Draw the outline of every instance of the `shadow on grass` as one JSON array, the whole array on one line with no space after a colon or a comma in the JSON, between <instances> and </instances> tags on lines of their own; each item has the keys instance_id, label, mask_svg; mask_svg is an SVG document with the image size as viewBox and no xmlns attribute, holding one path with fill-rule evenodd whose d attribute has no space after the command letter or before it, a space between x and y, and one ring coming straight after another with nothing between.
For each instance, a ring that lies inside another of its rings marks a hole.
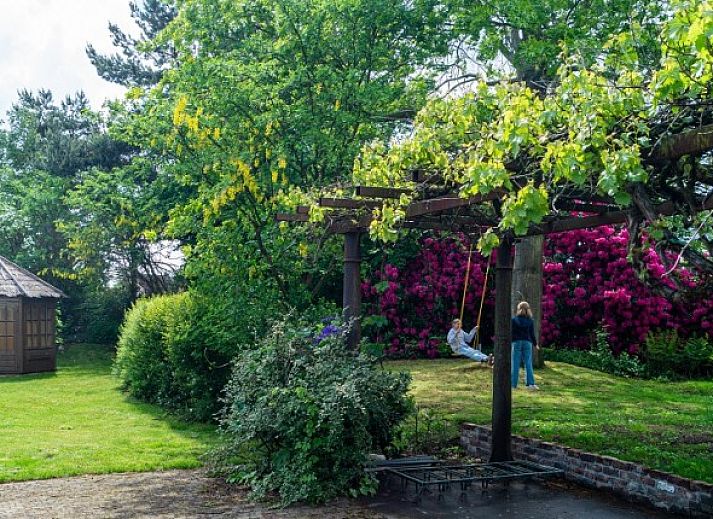
<instances>
[{"instance_id":1,"label":"shadow on grass","mask_svg":"<svg viewBox=\"0 0 713 519\"><path fill-rule=\"evenodd\" d=\"M93 377L101 377L104 381L99 391L110 391L116 393L117 401L122 401L134 414L146 416L153 420L161 421L180 436L192 439L201 438L211 444L215 444L216 434L216 428L215 424L197 422L189 420L177 413L169 411L154 403L149 403L138 400L120 388L120 380L112 374L113 361L116 350L113 345L91 344L71 344L63 347L58 354L58 371L23 375L11 375L4 377L0 377L0 388L5 384L13 384L22 383L31 385L36 382L55 380L59 383L67 384L67 379L80 378L85 382ZM111 387L107 389L106 384L107 379L112 382ZM45 391L52 391L48 386ZM102 411L97 409L98 414Z\"/></svg>"}]
</instances>

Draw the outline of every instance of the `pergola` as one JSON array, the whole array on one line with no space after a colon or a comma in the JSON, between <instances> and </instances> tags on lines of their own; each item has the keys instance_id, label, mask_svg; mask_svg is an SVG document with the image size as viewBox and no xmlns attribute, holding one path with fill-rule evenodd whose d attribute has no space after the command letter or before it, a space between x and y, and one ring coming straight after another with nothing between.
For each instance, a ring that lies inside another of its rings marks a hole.
<instances>
[{"instance_id":1,"label":"pergola","mask_svg":"<svg viewBox=\"0 0 713 519\"><path fill-rule=\"evenodd\" d=\"M435 175L426 175L417 171L412 178L416 184L415 197L407 207L400 227L427 230L459 232L473 234L498 226L500 204L505 192L498 189L487 194L464 198ZM360 340L359 318L361 301L360 286L360 236L368 231L374 209L382 206L385 200L398 198L405 193L414 193L412 189L366 186L355 186L353 198L321 198L318 206L331 209L325 223L328 232L344 235L343 307L347 318L355 323L348 339L350 347L357 348ZM511 313L511 292L513 255L512 246L517 237L508 232L501 234L497 254L495 282L496 287L495 320L495 363L493 374L492 441L491 461L511 461L511 387L510 383ZM628 223L641 216L637 207L622 209L611 199L573 188L558 192L551 202L550 213L539 225L532 225L524 236L542 235L605 225ZM674 215L679 212L678 205L669 200L647 208L645 217ZM276 216L277 221L294 222L309 222L309 207L300 206L295 213L281 213ZM713 190L691 202L697 211L713 209Z\"/></svg>"}]
</instances>

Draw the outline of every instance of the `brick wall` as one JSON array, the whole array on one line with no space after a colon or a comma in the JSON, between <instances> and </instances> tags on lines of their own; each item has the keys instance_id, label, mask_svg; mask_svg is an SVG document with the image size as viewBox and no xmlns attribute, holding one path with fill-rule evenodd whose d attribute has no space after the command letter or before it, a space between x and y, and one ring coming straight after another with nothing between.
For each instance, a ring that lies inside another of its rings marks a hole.
<instances>
[{"instance_id":1,"label":"brick wall","mask_svg":"<svg viewBox=\"0 0 713 519\"><path fill-rule=\"evenodd\" d=\"M614 493L626 499L647 504L670 511L689 515L693 517L713 517L713 485L680 477L672 474L646 468L634 463L622 461L612 457L598 455L544 441L512 435L512 449L514 458L530 461L562 469L566 479L581 485ZM461 443L469 454L482 459L489 459L491 428L472 424L463 424L461 428Z\"/></svg>"}]
</instances>

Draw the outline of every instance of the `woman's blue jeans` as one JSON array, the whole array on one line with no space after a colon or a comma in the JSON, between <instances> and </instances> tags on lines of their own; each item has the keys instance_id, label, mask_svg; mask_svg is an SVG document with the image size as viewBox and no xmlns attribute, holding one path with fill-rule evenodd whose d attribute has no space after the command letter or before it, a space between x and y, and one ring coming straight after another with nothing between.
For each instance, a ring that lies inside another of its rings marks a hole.
<instances>
[{"instance_id":1,"label":"woman's blue jeans","mask_svg":"<svg viewBox=\"0 0 713 519\"><path fill-rule=\"evenodd\" d=\"M533 344L528 341L521 340L512 342L511 365L511 384L512 388L516 388L518 384L519 372L521 360L524 361L526 372L526 386L535 385L532 361L532 354Z\"/></svg>"}]
</instances>

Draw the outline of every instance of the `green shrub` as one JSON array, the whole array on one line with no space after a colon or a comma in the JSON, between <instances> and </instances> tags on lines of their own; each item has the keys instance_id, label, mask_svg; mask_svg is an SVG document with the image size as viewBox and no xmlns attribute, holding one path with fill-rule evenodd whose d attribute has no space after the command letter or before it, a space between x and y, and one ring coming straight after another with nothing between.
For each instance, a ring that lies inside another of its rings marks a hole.
<instances>
[{"instance_id":1,"label":"green shrub","mask_svg":"<svg viewBox=\"0 0 713 519\"><path fill-rule=\"evenodd\" d=\"M83 295L81 304L72 307L74 318L72 323L73 327L71 340L79 342L106 344L116 344L120 328L124 318L124 314L131 304L132 298L128 289L124 285L98 290L92 290Z\"/></svg>"},{"instance_id":2,"label":"green shrub","mask_svg":"<svg viewBox=\"0 0 713 519\"><path fill-rule=\"evenodd\" d=\"M653 376L670 375L677 371L681 361L679 351L682 347L680 338L675 330L663 330L665 331L651 332L649 333L642 347L642 354L643 358L646 363L649 374Z\"/></svg>"},{"instance_id":3,"label":"green shrub","mask_svg":"<svg viewBox=\"0 0 713 519\"><path fill-rule=\"evenodd\" d=\"M249 308L246 304L240 307L246 312L240 316L223 301L215 301L192 292L189 297L175 307L177 317L167 322L164 338L167 359L171 366L172 375L177 392L169 406L183 415L192 419L202 421L212 420L220 408L219 396L230 376L231 360L238 354L240 342L251 336L247 321Z\"/></svg>"},{"instance_id":4,"label":"green shrub","mask_svg":"<svg viewBox=\"0 0 713 519\"><path fill-rule=\"evenodd\" d=\"M686 342L681 353L682 363L689 377L697 375L701 375L708 376L713 368L713 343L705 337L691 337Z\"/></svg>"},{"instance_id":5,"label":"green shrub","mask_svg":"<svg viewBox=\"0 0 713 519\"><path fill-rule=\"evenodd\" d=\"M215 454L217 467L228 472L231 480L249 484L257 497L278 491L283 504L299 501L320 502L346 493L363 494L374 489L374 479L363 471L368 452L387 449L391 445L395 428L410 411L412 405L406 395L410 377L405 374L395 374L381 370L370 357L353 353L346 348L343 332L328 336L317 343L313 328L302 321L289 326L284 323L276 324L259 337L259 348L252 350L245 349L235 362L231 379L226 389L226 407L220 424L227 445Z\"/></svg>"},{"instance_id":6,"label":"green shrub","mask_svg":"<svg viewBox=\"0 0 713 519\"><path fill-rule=\"evenodd\" d=\"M431 454L439 457L450 456L455 442L457 446L458 427L447 415L443 410L427 407L416 406L415 411L409 415L399 427L395 447L399 453L412 454Z\"/></svg>"},{"instance_id":7,"label":"green shrub","mask_svg":"<svg viewBox=\"0 0 713 519\"><path fill-rule=\"evenodd\" d=\"M596 331L596 339L593 349L588 351L563 349L544 349L545 359L567 363L624 377L643 377L646 373L646 369L637 357L624 352L620 353L619 356L614 356L607 342L607 333L602 329Z\"/></svg>"},{"instance_id":8,"label":"green shrub","mask_svg":"<svg viewBox=\"0 0 713 519\"><path fill-rule=\"evenodd\" d=\"M137 300L127 314L120 333L115 364L115 370L121 379L124 387L133 396L142 400L166 405L175 400L172 370L168 358L164 340L164 334L169 325L169 321L176 318L175 309L188 294L169 295Z\"/></svg>"}]
</instances>

